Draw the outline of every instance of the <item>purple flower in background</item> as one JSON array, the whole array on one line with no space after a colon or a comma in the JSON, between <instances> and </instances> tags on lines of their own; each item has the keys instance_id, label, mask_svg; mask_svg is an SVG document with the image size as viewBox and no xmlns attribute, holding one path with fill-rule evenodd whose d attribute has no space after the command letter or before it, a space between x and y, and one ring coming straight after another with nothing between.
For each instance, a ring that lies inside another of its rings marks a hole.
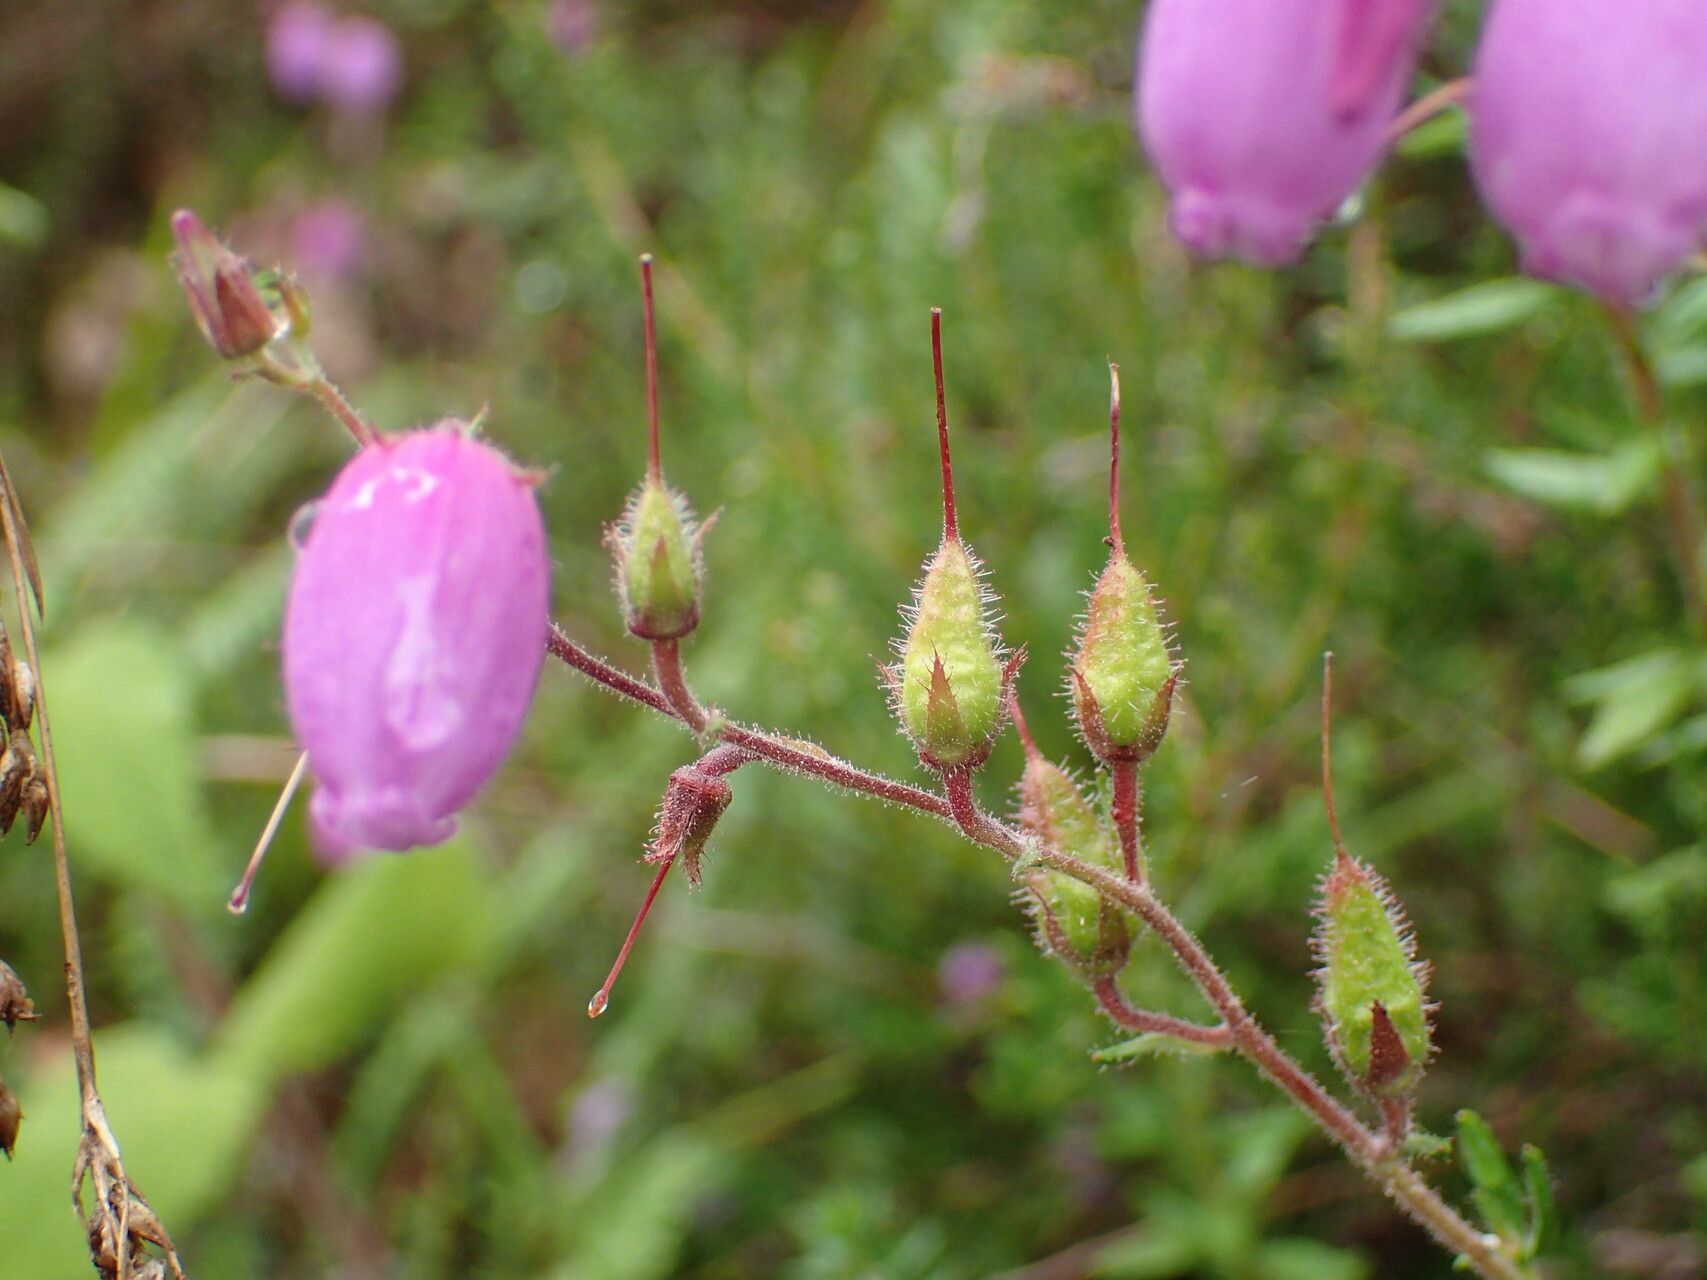
<instances>
[{"instance_id":1,"label":"purple flower in background","mask_svg":"<svg viewBox=\"0 0 1707 1280\"><path fill-rule=\"evenodd\" d=\"M327 861L339 862L362 849L402 850L445 840L455 829L454 816L495 772L519 732L542 666L548 623L548 562L533 478L454 421L367 445L343 468L320 504L294 569L283 625L283 672L289 716L317 784L310 811L317 843Z\"/></svg>"},{"instance_id":2,"label":"purple flower in background","mask_svg":"<svg viewBox=\"0 0 1707 1280\"><path fill-rule=\"evenodd\" d=\"M390 104L401 86L403 68L401 50L392 31L376 18L352 17L339 21L329 34L321 56L320 93L333 108L356 114L377 114Z\"/></svg>"},{"instance_id":3,"label":"purple flower in background","mask_svg":"<svg viewBox=\"0 0 1707 1280\"><path fill-rule=\"evenodd\" d=\"M292 223L289 235L290 259L308 275L334 280L343 279L353 275L361 265L366 254L367 233L363 217L355 206L340 197L329 197L310 204L298 213Z\"/></svg>"},{"instance_id":4,"label":"purple flower in background","mask_svg":"<svg viewBox=\"0 0 1707 1280\"><path fill-rule=\"evenodd\" d=\"M1642 301L1700 245L1707 227L1707 2L1691 0L1496 0L1485 24L1474 72L1470 139L1473 170L1488 206L1518 239L1524 268L1535 275L1574 283L1616 302Z\"/></svg>"},{"instance_id":5,"label":"purple flower in background","mask_svg":"<svg viewBox=\"0 0 1707 1280\"><path fill-rule=\"evenodd\" d=\"M937 979L944 1000L951 1004L970 1004L984 999L998 990L1006 976L1006 965L1000 950L986 943L964 942L951 947L940 956L937 968Z\"/></svg>"},{"instance_id":6,"label":"purple flower in background","mask_svg":"<svg viewBox=\"0 0 1707 1280\"><path fill-rule=\"evenodd\" d=\"M1151 0L1140 44L1136 88L1137 119L1143 142L1172 198L1172 228L1189 249L1208 257L1236 256L1264 265L1282 265L1298 259L1317 224L1331 216L1376 164L1386 147L1388 132L1414 70L1417 46L1435 0Z\"/></svg>"},{"instance_id":7,"label":"purple flower in background","mask_svg":"<svg viewBox=\"0 0 1707 1280\"><path fill-rule=\"evenodd\" d=\"M551 0L546 17L548 35L561 52L572 54L585 50L595 39L598 26L598 13L594 0Z\"/></svg>"},{"instance_id":8,"label":"purple flower in background","mask_svg":"<svg viewBox=\"0 0 1707 1280\"><path fill-rule=\"evenodd\" d=\"M291 0L276 11L266 27L266 63L269 76L276 91L288 101L303 103L311 102L319 94L324 48L335 21L330 11L314 0Z\"/></svg>"}]
</instances>

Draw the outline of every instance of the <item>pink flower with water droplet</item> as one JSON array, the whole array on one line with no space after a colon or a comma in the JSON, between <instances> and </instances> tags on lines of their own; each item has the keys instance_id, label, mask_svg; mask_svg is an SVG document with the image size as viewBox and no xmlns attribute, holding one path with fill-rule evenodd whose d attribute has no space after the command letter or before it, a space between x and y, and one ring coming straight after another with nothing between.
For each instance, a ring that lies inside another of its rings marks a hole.
<instances>
[{"instance_id":1,"label":"pink flower with water droplet","mask_svg":"<svg viewBox=\"0 0 1707 1280\"><path fill-rule=\"evenodd\" d=\"M549 575L544 531L531 477L456 421L369 444L344 467L321 502L298 558L287 601L283 638L283 671L289 717L317 784L310 811L317 847L334 863L365 849L401 850L442 841L455 831L455 816L495 772L518 735L542 666L548 627Z\"/></svg>"},{"instance_id":2,"label":"pink flower with water droplet","mask_svg":"<svg viewBox=\"0 0 1707 1280\"><path fill-rule=\"evenodd\" d=\"M1524 268L1532 274L1576 284L1617 303L1642 302L1702 244L1707 228L1707 3L1697 0L1497 0L1487 17L1476 60L1471 108L1471 159L1477 182L1490 208L1518 239Z\"/></svg>"},{"instance_id":3,"label":"pink flower with water droplet","mask_svg":"<svg viewBox=\"0 0 1707 1280\"><path fill-rule=\"evenodd\" d=\"M1136 91L1137 122L1145 146L1172 198L1172 230L1193 251L1209 258L1238 257L1264 265L1283 265L1298 259L1318 224L1331 217L1377 164L1415 66L1417 48L1435 0L1151 0L1139 48Z\"/></svg>"}]
</instances>

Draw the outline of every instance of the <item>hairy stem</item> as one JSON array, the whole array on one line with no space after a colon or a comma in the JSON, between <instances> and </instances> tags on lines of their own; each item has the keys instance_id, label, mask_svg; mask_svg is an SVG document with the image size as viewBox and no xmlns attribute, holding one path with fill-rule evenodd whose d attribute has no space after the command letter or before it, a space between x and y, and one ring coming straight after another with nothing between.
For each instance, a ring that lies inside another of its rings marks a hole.
<instances>
[{"instance_id":1,"label":"hairy stem","mask_svg":"<svg viewBox=\"0 0 1707 1280\"><path fill-rule=\"evenodd\" d=\"M1092 988L1100 1006L1108 1016L1122 1027L1142 1033L1165 1035L1194 1044L1219 1048L1232 1048L1233 1042L1230 1029L1225 1025L1205 1026L1172 1016L1141 1009L1131 1005L1120 991L1113 976L1097 978Z\"/></svg>"},{"instance_id":2,"label":"hairy stem","mask_svg":"<svg viewBox=\"0 0 1707 1280\"><path fill-rule=\"evenodd\" d=\"M1119 758L1110 765L1113 782L1112 815L1121 845L1126 879L1142 886L1147 880L1139 824L1139 797L1138 762L1131 759Z\"/></svg>"},{"instance_id":3,"label":"hairy stem","mask_svg":"<svg viewBox=\"0 0 1707 1280\"><path fill-rule=\"evenodd\" d=\"M682 666L678 641L674 639L653 641L651 646L654 670L660 689L668 700L675 715L697 734L705 730L709 717L688 686Z\"/></svg>"},{"instance_id":4,"label":"hairy stem","mask_svg":"<svg viewBox=\"0 0 1707 1280\"><path fill-rule=\"evenodd\" d=\"M867 795L901 804L950 822L973 842L993 849L1011 861L1029 859L1086 883L1148 924L1171 949L1177 961L1221 1017L1230 1045L1299 1105L1392 1200L1448 1250L1461 1255L1483 1280L1528 1280L1528 1272L1502 1251L1497 1239L1480 1232L1441 1198L1397 1152L1384 1134L1371 1131L1279 1046L1250 1014L1204 948L1146 885L1135 883L1055 849L1029 844L1018 832L989 816L976 804L969 768L944 770L942 796L867 771L773 733L720 724L710 729L724 741L745 747L762 760ZM607 688L674 719L683 719L662 692L584 651L554 625L549 646L553 655Z\"/></svg>"}]
</instances>

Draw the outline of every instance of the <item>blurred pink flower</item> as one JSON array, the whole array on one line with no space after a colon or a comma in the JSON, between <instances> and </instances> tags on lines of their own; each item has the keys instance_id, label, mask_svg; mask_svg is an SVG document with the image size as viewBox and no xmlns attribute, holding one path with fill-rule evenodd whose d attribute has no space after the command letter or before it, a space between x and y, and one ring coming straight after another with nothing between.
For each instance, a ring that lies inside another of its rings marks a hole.
<instances>
[{"instance_id":1,"label":"blurred pink flower","mask_svg":"<svg viewBox=\"0 0 1707 1280\"><path fill-rule=\"evenodd\" d=\"M1618 303L1643 301L1700 246L1707 231L1707 2L1686 0L1496 0L1489 13L1475 61L1470 134L1472 167L1486 202L1519 241L1524 269L1536 275L1573 283Z\"/></svg>"},{"instance_id":2,"label":"blurred pink flower","mask_svg":"<svg viewBox=\"0 0 1707 1280\"><path fill-rule=\"evenodd\" d=\"M546 14L547 32L554 43L563 53L579 53L591 45L597 34L599 18L595 0L552 0Z\"/></svg>"},{"instance_id":3,"label":"blurred pink flower","mask_svg":"<svg viewBox=\"0 0 1707 1280\"><path fill-rule=\"evenodd\" d=\"M941 955L937 968L938 985L944 1000L951 1004L971 1004L984 999L999 989L1006 977L1006 963L1000 951L988 943L962 942L951 947Z\"/></svg>"},{"instance_id":4,"label":"blurred pink flower","mask_svg":"<svg viewBox=\"0 0 1707 1280\"><path fill-rule=\"evenodd\" d=\"M288 101L307 104L319 95L324 49L335 20L330 11L314 0L290 0L275 12L267 25L265 54L268 73L275 90Z\"/></svg>"},{"instance_id":5,"label":"blurred pink flower","mask_svg":"<svg viewBox=\"0 0 1707 1280\"><path fill-rule=\"evenodd\" d=\"M333 280L347 279L360 268L366 256L367 232L362 214L353 204L339 197L328 197L308 205L296 215L289 232L289 260L307 275Z\"/></svg>"},{"instance_id":6,"label":"blurred pink flower","mask_svg":"<svg viewBox=\"0 0 1707 1280\"><path fill-rule=\"evenodd\" d=\"M282 644L285 693L291 722L317 784L310 811L316 844L323 859L338 863L365 849L404 850L445 840L456 830L454 818L499 767L521 729L541 669L548 624L548 559L533 479L454 421L366 445L339 473L312 521L296 563L286 606Z\"/></svg>"},{"instance_id":7,"label":"blurred pink flower","mask_svg":"<svg viewBox=\"0 0 1707 1280\"><path fill-rule=\"evenodd\" d=\"M334 108L356 114L374 114L385 110L401 88L403 65L401 50L393 32L376 18L358 16L340 20L329 34L321 55L320 94Z\"/></svg>"},{"instance_id":8,"label":"blurred pink flower","mask_svg":"<svg viewBox=\"0 0 1707 1280\"><path fill-rule=\"evenodd\" d=\"M1173 233L1195 253L1212 258L1233 256L1269 266L1289 264L1301 255L1317 224L1329 219L1376 165L1387 145L1387 133L1415 68L1417 48L1435 0L1151 0L1137 58L1136 109L1141 138L1172 199Z\"/></svg>"}]
</instances>

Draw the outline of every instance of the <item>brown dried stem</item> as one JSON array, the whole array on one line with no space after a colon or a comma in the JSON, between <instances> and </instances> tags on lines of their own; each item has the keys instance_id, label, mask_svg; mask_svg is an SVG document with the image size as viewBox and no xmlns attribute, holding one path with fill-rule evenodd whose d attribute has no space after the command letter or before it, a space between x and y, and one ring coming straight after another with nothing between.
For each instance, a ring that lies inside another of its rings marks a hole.
<instances>
[{"instance_id":1,"label":"brown dried stem","mask_svg":"<svg viewBox=\"0 0 1707 1280\"><path fill-rule=\"evenodd\" d=\"M55 758L46 689L29 598L31 579L21 548L28 545L28 534L10 477L0 461L0 532L4 536L24 645L35 683L35 713L52 823L52 846L65 969L73 1057L78 1084L83 1129L73 1170L72 1200L83 1220L97 1267L110 1260L118 1280L127 1280L133 1267L145 1257L140 1246L144 1240L161 1248L175 1280L183 1280L184 1273L169 1234L127 1176L98 1089L82 952L63 828L63 806ZM92 1213L85 1210L82 1193L86 1176L94 1179L95 1203Z\"/></svg>"}]
</instances>

